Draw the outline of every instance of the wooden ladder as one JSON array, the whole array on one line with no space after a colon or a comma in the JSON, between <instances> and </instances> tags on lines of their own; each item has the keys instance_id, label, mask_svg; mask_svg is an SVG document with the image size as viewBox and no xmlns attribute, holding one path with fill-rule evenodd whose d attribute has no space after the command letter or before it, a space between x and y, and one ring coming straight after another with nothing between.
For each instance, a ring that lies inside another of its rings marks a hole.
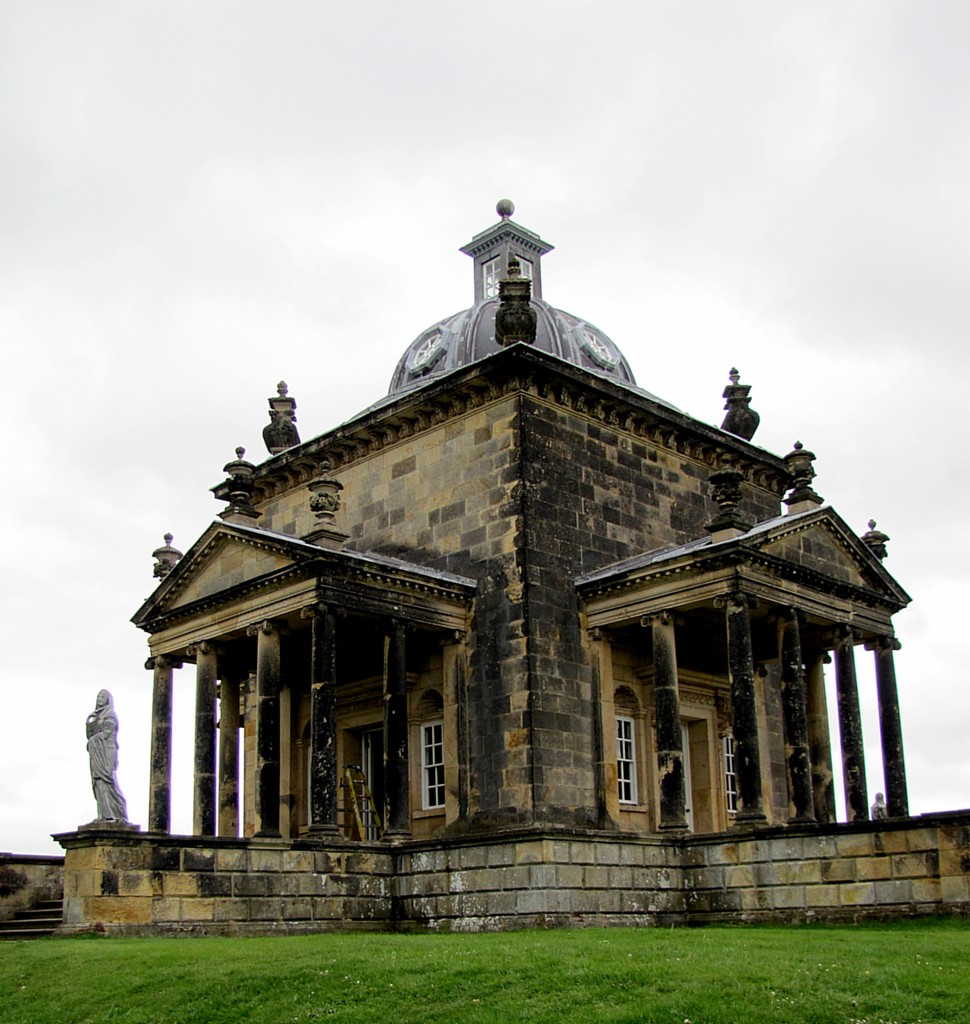
<instances>
[{"instance_id":1,"label":"wooden ladder","mask_svg":"<svg viewBox=\"0 0 970 1024\"><path fill-rule=\"evenodd\" d=\"M361 841L380 839L383 835L383 826L361 765L353 764L344 766L342 783L346 793L345 808L349 808L347 827L349 838Z\"/></svg>"}]
</instances>

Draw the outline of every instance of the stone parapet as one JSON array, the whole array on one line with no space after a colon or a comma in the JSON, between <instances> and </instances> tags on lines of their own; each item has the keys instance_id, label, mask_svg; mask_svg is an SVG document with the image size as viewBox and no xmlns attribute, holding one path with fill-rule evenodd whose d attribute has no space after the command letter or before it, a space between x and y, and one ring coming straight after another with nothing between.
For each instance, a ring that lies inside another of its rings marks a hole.
<instances>
[{"instance_id":1,"label":"stone parapet","mask_svg":"<svg viewBox=\"0 0 970 1024\"><path fill-rule=\"evenodd\" d=\"M17 855L9 853L0 853L0 921L10 920L19 911L29 909L41 900L57 900L61 898L64 874L64 857L56 856Z\"/></svg>"}]
</instances>

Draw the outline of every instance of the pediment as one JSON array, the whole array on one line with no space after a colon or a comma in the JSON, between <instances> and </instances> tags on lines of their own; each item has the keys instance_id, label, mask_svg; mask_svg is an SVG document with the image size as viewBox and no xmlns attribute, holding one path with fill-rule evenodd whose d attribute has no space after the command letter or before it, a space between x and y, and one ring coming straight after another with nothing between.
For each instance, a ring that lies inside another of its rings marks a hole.
<instances>
[{"instance_id":1,"label":"pediment","mask_svg":"<svg viewBox=\"0 0 970 1024\"><path fill-rule=\"evenodd\" d=\"M839 583L877 593L895 602L908 603L908 596L876 557L832 509L823 509L816 513L788 522L783 519L759 536L744 538L744 548L756 548L761 554L786 565L796 572L814 574Z\"/></svg>"},{"instance_id":2,"label":"pediment","mask_svg":"<svg viewBox=\"0 0 970 1024\"><path fill-rule=\"evenodd\" d=\"M293 559L276 551L254 549L253 545L237 538L224 538L216 551L204 559L167 607L173 609L213 595L270 574L293 564Z\"/></svg>"},{"instance_id":3,"label":"pediment","mask_svg":"<svg viewBox=\"0 0 970 1024\"><path fill-rule=\"evenodd\" d=\"M215 523L184 556L137 613L133 621L140 623L159 614L166 613L281 572L302 560L295 546L280 538L267 538L246 530Z\"/></svg>"},{"instance_id":4,"label":"pediment","mask_svg":"<svg viewBox=\"0 0 970 1024\"><path fill-rule=\"evenodd\" d=\"M855 555L823 524L817 524L810 527L776 537L759 547L764 553L846 583L858 586L868 586L871 582L861 568Z\"/></svg>"}]
</instances>

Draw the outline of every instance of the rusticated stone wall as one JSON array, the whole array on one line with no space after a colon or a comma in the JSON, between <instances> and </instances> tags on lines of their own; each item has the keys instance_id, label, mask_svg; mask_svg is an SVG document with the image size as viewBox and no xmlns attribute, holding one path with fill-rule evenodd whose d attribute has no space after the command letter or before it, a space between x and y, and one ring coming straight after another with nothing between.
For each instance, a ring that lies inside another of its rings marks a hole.
<instances>
[{"instance_id":1,"label":"rusticated stone wall","mask_svg":"<svg viewBox=\"0 0 970 1024\"><path fill-rule=\"evenodd\" d=\"M110 834L109 830L83 830L58 837L66 848L64 934L95 930L111 934L281 934L353 929L482 931L541 926L700 924L720 922L854 920L936 914L970 914L970 811L895 821L748 830L707 835L636 837L580 830L509 830L489 836L367 844L251 841Z\"/></svg>"},{"instance_id":2,"label":"rusticated stone wall","mask_svg":"<svg viewBox=\"0 0 970 1024\"><path fill-rule=\"evenodd\" d=\"M722 836L692 837L685 842L685 909L689 924L768 920L851 920L938 913L970 913L970 814L962 812L911 819L830 826L777 828L726 839Z\"/></svg>"},{"instance_id":3,"label":"rusticated stone wall","mask_svg":"<svg viewBox=\"0 0 970 1024\"><path fill-rule=\"evenodd\" d=\"M261 840L221 840L213 838L138 836L118 840L105 832L75 833L67 844L62 935L95 930L111 934L287 934L343 929L387 929L391 924L393 855L389 849L347 845L329 849Z\"/></svg>"}]
</instances>

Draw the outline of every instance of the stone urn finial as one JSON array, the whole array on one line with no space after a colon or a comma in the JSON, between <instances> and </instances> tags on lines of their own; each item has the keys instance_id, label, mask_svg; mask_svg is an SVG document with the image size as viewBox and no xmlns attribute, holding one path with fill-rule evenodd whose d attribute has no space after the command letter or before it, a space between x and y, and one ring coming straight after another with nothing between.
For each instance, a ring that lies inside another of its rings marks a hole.
<instances>
[{"instance_id":1,"label":"stone urn finial","mask_svg":"<svg viewBox=\"0 0 970 1024\"><path fill-rule=\"evenodd\" d=\"M881 531L876 529L877 524L873 518L868 521L868 531L860 537L881 562L887 557L887 551L886 544L890 539L888 535Z\"/></svg>"},{"instance_id":2,"label":"stone urn finial","mask_svg":"<svg viewBox=\"0 0 970 1024\"><path fill-rule=\"evenodd\" d=\"M277 396L268 398L270 421L263 429L263 439L270 454L274 455L300 444L300 437L296 425L296 400L288 396L288 387L285 381L280 381L277 386Z\"/></svg>"},{"instance_id":3,"label":"stone urn finial","mask_svg":"<svg viewBox=\"0 0 970 1024\"><path fill-rule=\"evenodd\" d=\"M739 508L742 497L741 486L744 475L732 465L729 456L723 455L721 459L721 468L710 476L711 495L719 510L718 515L706 527L711 534L712 543L732 538L747 532L753 525L741 515Z\"/></svg>"},{"instance_id":4,"label":"stone urn finial","mask_svg":"<svg viewBox=\"0 0 970 1024\"><path fill-rule=\"evenodd\" d=\"M791 483L791 490L787 497L783 499L788 508L789 515L812 510L822 504L823 499L810 485L816 475L814 467L815 454L807 450L800 441L796 441L791 452L784 457Z\"/></svg>"},{"instance_id":5,"label":"stone urn finial","mask_svg":"<svg viewBox=\"0 0 970 1024\"><path fill-rule=\"evenodd\" d=\"M518 342L529 344L534 344L536 338L537 316L530 303L531 295L531 280L521 275L521 265L517 257L511 255L507 267L507 278L499 282L499 307L495 315L495 340L499 345L508 346Z\"/></svg>"},{"instance_id":6,"label":"stone urn finial","mask_svg":"<svg viewBox=\"0 0 970 1024\"><path fill-rule=\"evenodd\" d=\"M337 529L337 516L341 507L341 493L344 487L339 481L329 475L323 475L309 482L306 487L310 493L309 506L315 517L314 528L302 539L321 547L335 549L342 547L349 535ZM329 459L324 459L320 468L326 473L332 469Z\"/></svg>"},{"instance_id":7,"label":"stone urn finial","mask_svg":"<svg viewBox=\"0 0 970 1024\"><path fill-rule=\"evenodd\" d=\"M749 394L752 386L739 384L740 375L738 369L732 367L729 373L729 383L724 389L722 395L726 400L725 408L727 412L720 429L746 440L751 440L760 422L760 415L751 408Z\"/></svg>"},{"instance_id":8,"label":"stone urn finial","mask_svg":"<svg viewBox=\"0 0 970 1024\"><path fill-rule=\"evenodd\" d=\"M156 560L153 570L153 578L162 579L168 575L179 560L183 557L183 553L172 546L173 534L167 533L163 537L165 545L157 548L152 552L152 557Z\"/></svg>"},{"instance_id":9,"label":"stone urn finial","mask_svg":"<svg viewBox=\"0 0 970 1024\"><path fill-rule=\"evenodd\" d=\"M236 459L228 463L223 467L228 476L224 483L213 489L219 498L226 498L229 503L226 509L220 514L220 518L227 522L241 524L251 524L261 515L252 504L252 498L256 468L254 464L244 459L246 449L240 446L235 449Z\"/></svg>"}]
</instances>

